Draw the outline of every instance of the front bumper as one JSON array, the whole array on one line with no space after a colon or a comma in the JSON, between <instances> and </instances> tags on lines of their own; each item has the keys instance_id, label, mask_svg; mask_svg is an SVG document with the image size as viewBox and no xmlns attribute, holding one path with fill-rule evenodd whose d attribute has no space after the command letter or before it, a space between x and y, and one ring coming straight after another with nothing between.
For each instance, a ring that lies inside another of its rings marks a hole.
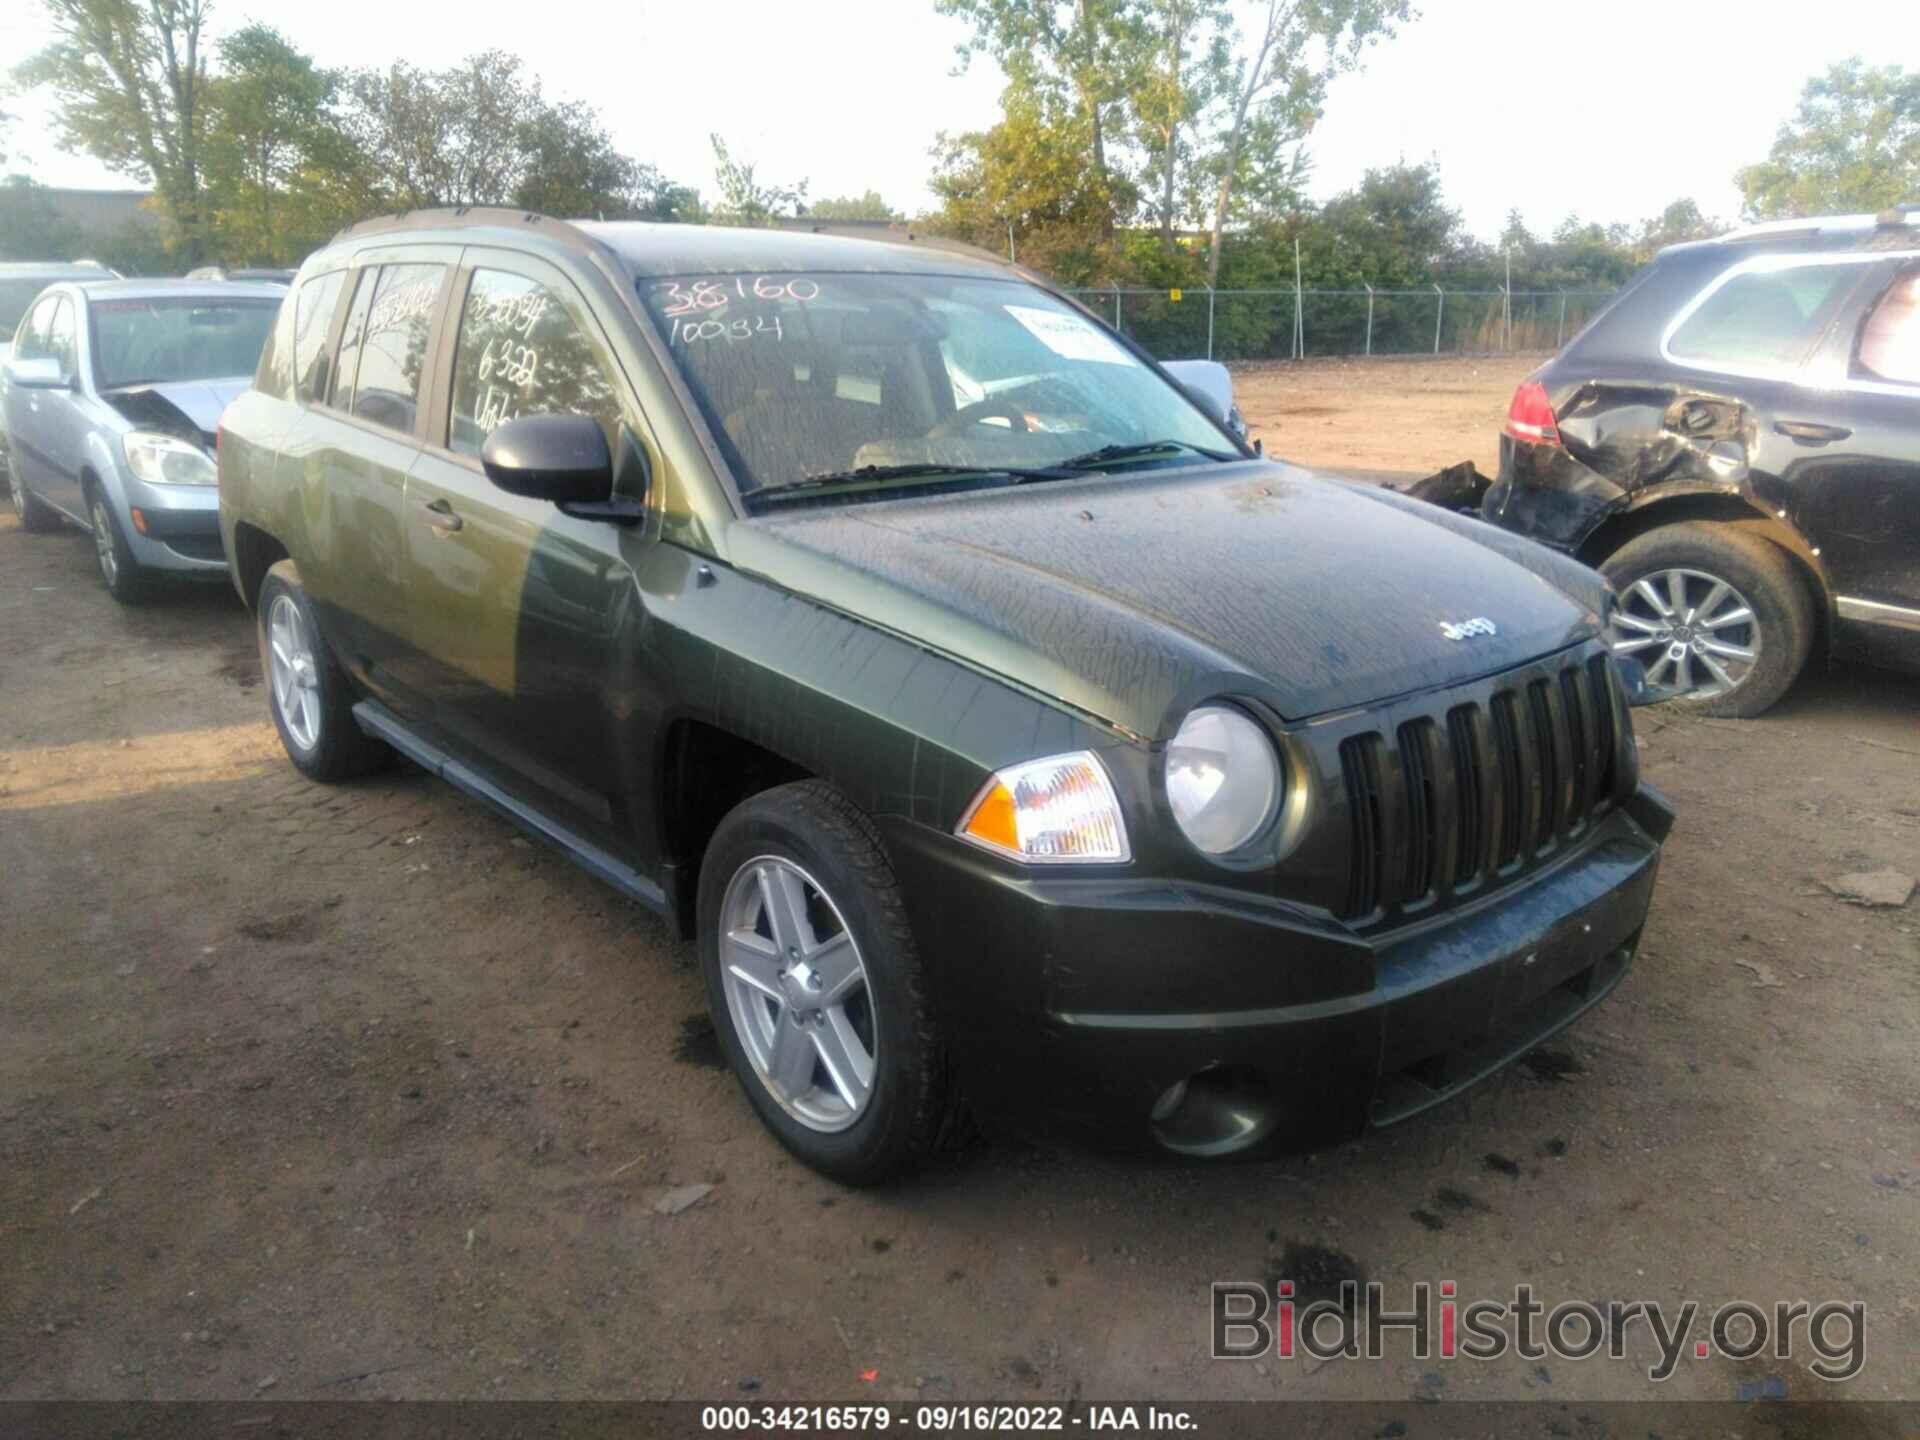
<instances>
[{"instance_id":1,"label":"front bumper","mask_svg":"<svg viewBox=\"0 0 1920 1440\"><path fill-rule=\"evenodd\" d=\"M970 1099L981 1112L1019 1128L1099 1143L1203 1156L1323 1146L1416 1115L1526 1052L1604 997L1625 974L1639 942L1672 809L1644 785L1556 861L1482 900L1384 934L1360 935L1321 914L1237 892L1137 879L1036 879L927 829L896 822L887 835ZM1141 1003L1157 991L1176 997L1166 1008Z\"/></svg>"},{"instance_id":2,"label":"front bumper","mask_svg":"<svg viewBox=\"0 0 1920 1440\"><path fill-rule=\"evenodd\" d=\"M119 517L133 555L144 568L179 573L225 574L227 564L219 526L218 486L151 485L122 476L125 512Z\"/></svg>"}]
</instances>

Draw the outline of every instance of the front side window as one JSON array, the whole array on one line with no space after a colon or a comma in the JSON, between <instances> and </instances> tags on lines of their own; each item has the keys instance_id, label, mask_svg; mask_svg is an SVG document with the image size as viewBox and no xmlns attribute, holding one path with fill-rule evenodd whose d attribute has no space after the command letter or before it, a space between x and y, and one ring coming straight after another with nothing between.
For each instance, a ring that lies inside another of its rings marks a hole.
<instances>
[{"instance_id":1,"label":"front side window","mask_svg":"<svg viewBox=\"0 0 1920 1440\"><path fill-rule=\"evenodd\" d=\"M49 325L45 342L45 354L58 362L64 374L71 376L76 372L77 349L75 339L73 303L62 297L57 302Z\"/></svg>"},{"instance_id":2,"label":"front side window","mask_svg":"<svg viewBox=\"0 0 1920 1440\"><path fill-rule=\"evenodd\" d=\"M54 315L60 303L59 297L49 296L34 307L15 335L14 358L22 360L48 358L47 342Z\"/></svg>"},{"instance_id":3,"label":"front side window","mask_svg":"<svg viewBox=\"0 0 1920 1440\"><path fill-rule=\"evenodd\" d=\"M95 300L90 307L94 375L97 387L103 391L140 385L253 377L280 308L277 300L169 296L154 298L118 298Z\"/></svg>"},{"instance_id":4,"label":"front side window","mask_svg":"<svg viewBox=\"0 0 1920 1440\"><path fill-rule=\"evenodd\" d=\"M298 400L309 402L324 399L329 391L329 367L331 356L327 345L338 298L347 272L336 271L313 278L303 284L296 298L292 358Z\"/></svg>"},{"instance_id":5,"label":"front side window","mask_svg":"<svg viewBox=\"0 0 1920 1440\"><path fill-rule=\"evenodd\" d=\"M1812 264L1781 269L1761 269L1736 273L1712 290L1675 331L1667 344L1671 358L1700 365L1721 365L1739 369L1782 370L1799 366L1824 333L1835 309L1862 272L1857 264Z\"/></svg>"},{"instance_id":6,"label":"front side window","mask_svg":"<svg viewBox=\"0 0 1920 1440\"><path fill-rule=\"evenodd\" d=\"M1084 314L1034 287L1005 279L902 274L781 273L682 277L640 281L641 294L716 436L720 437L743 493L753 495L872 467L950 467L973 471L1046 467L1107 447L1165 441L1178 448L1158 459L1192 461L1191 449L1230 451L1233 445L1190 401Z\"/></svg>"},{"instance_id":7,"label":"front side window","mask_svg":"<svg viewBox=\"0 0 1920 1440\"><path fill-rule=\"evenodd\" d=\"M358 346L358 364L350 410L355 416L403 433L413 433L432 322L447 267L437 264L397 264L383 267L371 296Z\"/></svg>"},{"instance_id":8,"label":"front side window","mask_svg":"<svg viewBox=\"0 0 1920 1440\"><path fill-rule=\"evenodd\" d=\"M1861 329L1855 353L1854 373L1859 378L1920 386L1920 267L1906 271L1876 304Z\"/></svg>"},{"instance_id":9,"label":"front side window","mask_svg":"<svg viewBox=\"0 0 1920 1440\"><path fill-rule=\"evenodd\" d=\"M501 423L527 414L568 413L588 415L601 423L613 448L621 418L621 403L607 358L569 307L551 289L523 276L497 270L475 270L459 326L447 444L455 452L477 456L487 435Z\"/></svg>"}]
</instances>

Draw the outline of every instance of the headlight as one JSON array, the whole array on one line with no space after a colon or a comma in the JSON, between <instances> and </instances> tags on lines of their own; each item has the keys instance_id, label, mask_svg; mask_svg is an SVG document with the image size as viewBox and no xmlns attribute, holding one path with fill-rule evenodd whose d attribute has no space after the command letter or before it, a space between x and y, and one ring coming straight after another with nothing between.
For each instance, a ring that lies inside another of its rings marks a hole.
<instances>
[{"instance_id":1,"label":"headlight","mask_svg":"<svg viewBox=\"0 0 1920 1440\"><path fill-rule=\"evenodd\" d=\"M1242 711L1214 704L1193 710L1182 724L1166 753L1166 789L1172 813L1184 834L1197 848L1210 855L1224 855L1248 843L1268 822L1275 811L1283 785L1280 761L1263 729Z\"/></svg>"},{"instance_id":2,"label":"headlight","mask_svg":"<svg viewBox=\"0 0 1920 1440\"><path fill-rule=\"evenodd\" d=\"M1077 752L1019 764L995 773L969 808L956 831L964 839L1027 863L1119 863L1131 859L1122 813L1105 769L1092 753Z\"/></svg>"},{"instance_id":3,"label":"headlight","mask_svg":"<svg viewBox=\"0 0 1920 1440\"><path fill-rule=\"evenodd\" d=\"M173 436L148 432L135 432L126 436L123 443L129 469L137 479L147 483L160 484L212 485L217 483L217 470L212 460L197 446Z\"/></svg>"}]
</instances>

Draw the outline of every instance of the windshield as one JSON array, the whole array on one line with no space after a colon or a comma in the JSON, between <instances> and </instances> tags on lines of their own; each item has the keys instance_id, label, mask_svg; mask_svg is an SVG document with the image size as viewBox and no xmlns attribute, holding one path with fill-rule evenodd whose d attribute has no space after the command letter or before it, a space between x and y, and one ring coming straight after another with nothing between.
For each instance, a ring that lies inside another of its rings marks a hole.
<instances>
[{"instance_id":1,"label":"windshield","mask_svg":"<svg viewBox=\"0 0 1920 1440\"><path fill-rule=\"evenodd\" d=\"M1105 447L1168 442L1169 452L1139 459L1193 461L1191 450L1230 451L1233 444L1185 397L1084 315L1032 286L1012 281L901 274L769 273L642 280L641 292L712 429L726 448L742 491L751 495L875 467L952 467L963 470L1038 470Z\"/></svg>"},{"instance_id":2,"label":"windshield","mask_svg":"<svg viewBox=\"0 0 1920 1440\"><path fill-rule=\"evenodd\" d=\"M42 279L0 279L0 343L11 343L14 333L33 300L50 281Z\"/></svg>"},{"instance_id":3,"label":"windshield","mask_svg":"<svg viewBox=\"0 0 1920 1440\"><path fill-rule=\"evenodd\" d=\"M132 385L252 377L280 306L276 300L169 297L159 298L97 300L91 306L93 368L96 387L103 391Z\"/></svg>"}]
</instances>

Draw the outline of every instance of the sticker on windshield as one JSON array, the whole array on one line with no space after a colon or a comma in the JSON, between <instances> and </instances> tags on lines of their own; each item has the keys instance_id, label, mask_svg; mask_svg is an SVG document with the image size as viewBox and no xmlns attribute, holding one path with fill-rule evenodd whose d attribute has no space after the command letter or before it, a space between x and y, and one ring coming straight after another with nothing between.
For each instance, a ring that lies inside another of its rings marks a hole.
<instances>
[{"instance_id":1,"label":"sticker on windshield","mask_svg":"<svg viewBox=\"0 0 1920 1440\"><path fill-rule=\"evenodd\" d=\"M1050 349L1064 358L1102 363L1127 365L1133 363L1131 356L1087 320L1070 312L1012 305L1006 305L1007 312Z\"/></svg>"}]
</instances>

